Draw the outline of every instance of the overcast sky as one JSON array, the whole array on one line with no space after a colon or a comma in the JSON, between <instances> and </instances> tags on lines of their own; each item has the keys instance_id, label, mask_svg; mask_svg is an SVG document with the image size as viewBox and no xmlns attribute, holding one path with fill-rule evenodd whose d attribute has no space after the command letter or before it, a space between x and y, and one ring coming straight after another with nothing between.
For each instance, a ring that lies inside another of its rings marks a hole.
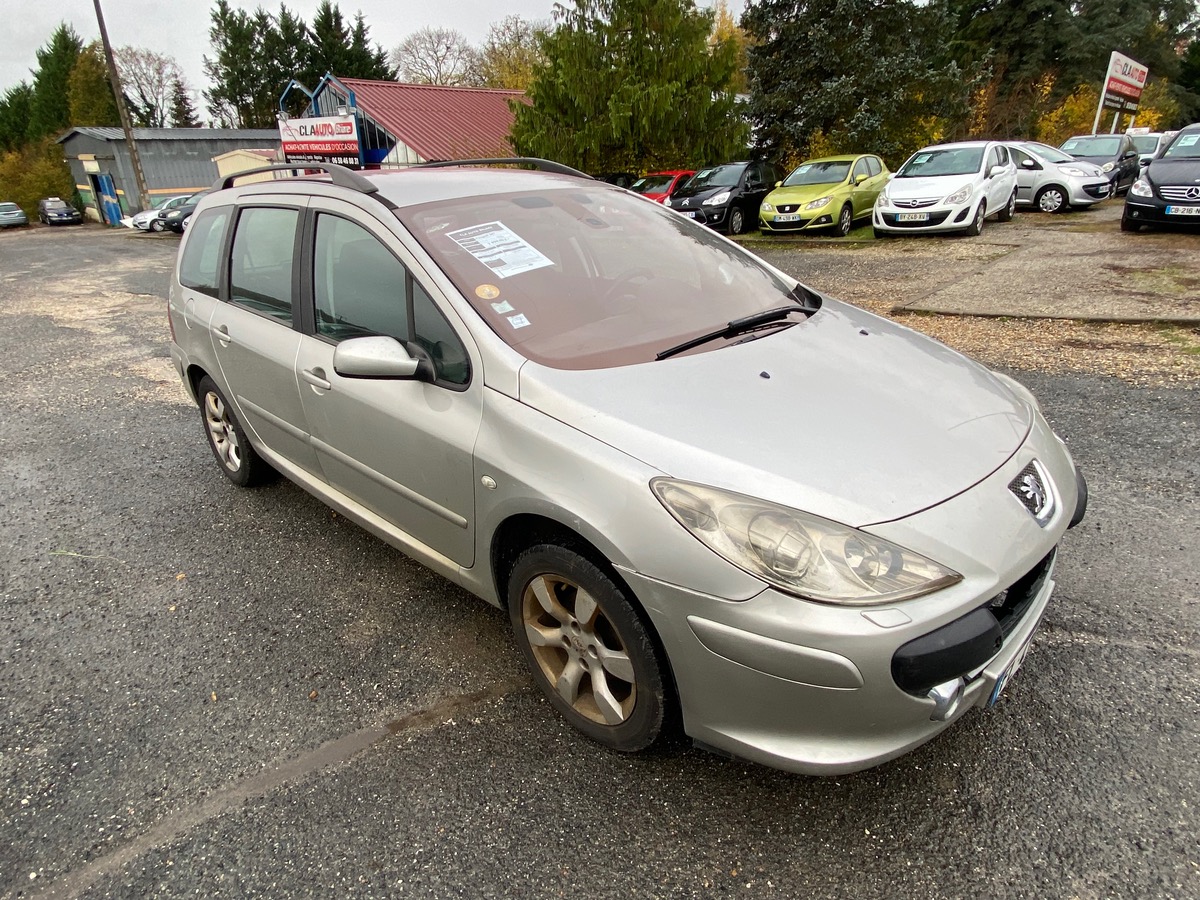
<instances>
[{"instance_id":1,"label":"overcast sky","mask_svg":"<svg viewBox=\"0 0 1200 900\"><path fill-rule=\"evenodd\" d=\"M192 88L197 91L208 84L203 74L202 57L211 53L208 37L212 4L209 0L101 0L109 37L114 46L134 45L172 56L182 68ZM513 13L532 20L549 19L553 0L503 0L502 4L483 0L443 0L437 3L396 0L338 0L338 6L349 21L359 9L364 13L371 39L389 51L411 33L427 26L454 28L462 32L473 43L481 43L491 23ZM86 43L100 36L92 0L0 0L0 13L6 14L8 36L0 46L0 94L22 80L30 80L30 70L36 67L36 50L43 46L61 21L70 24ZM284 5L311 23L320 0L289 0ZM251 10L260 5L271 12L280 8L277 0L231 0L231 6ZM204 116L202 99L196 105Z\"/></svg>"}]
</instances>

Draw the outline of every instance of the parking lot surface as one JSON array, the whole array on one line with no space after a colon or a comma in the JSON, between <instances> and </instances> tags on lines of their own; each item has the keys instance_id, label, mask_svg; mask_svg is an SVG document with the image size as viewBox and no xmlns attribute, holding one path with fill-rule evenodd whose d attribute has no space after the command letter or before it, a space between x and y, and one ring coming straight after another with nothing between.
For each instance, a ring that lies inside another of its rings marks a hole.
<instances>
[{"instance_id":1,"label":"parking lot surface","mask_svg":"<svg viewBox=\"0 0 1200 900\"><path fill-rule=\"evenodd\" d=\"M168 358L164 295L177 241L88 228L0 235L0 512L5 539L0 545L0 896L32 896L770 897L1200 897L1200 405L1198 382L1145 383L1050 366L1007 370L1032 388L1088 476L1093 494L1087 520L1063 541L1057 591L1025 667L992 712L973 711L936 741L876 770L835 779L798 778L675 743L636 758L605 751L571 730L540 697L512 643L506 616L415 564L284 481L245 492L220 475ZM805 249L783 251L791 271L806 272ZM947 276L934 259L923 267L932 284Z\"/></svg>"}]
</instances>

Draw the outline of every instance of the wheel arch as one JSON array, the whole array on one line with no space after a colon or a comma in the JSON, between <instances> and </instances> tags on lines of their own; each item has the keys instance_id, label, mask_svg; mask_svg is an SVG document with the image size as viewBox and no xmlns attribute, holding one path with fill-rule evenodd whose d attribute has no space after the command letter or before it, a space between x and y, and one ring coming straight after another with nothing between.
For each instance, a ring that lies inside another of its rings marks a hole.
<instances>
[{"instance_id":1,"label":"wheel arch","mask_svg":"<svg viewBox=\"0 0 1200 900\"><path fill-rule=\"evenodd\" d=\"M508 581L517 560L524 551L540 544L555 544L575 552L595 565L610 578L622 590L646 629L667 675L667 688L678 710L678 690L671 661L664 644L650 616L636 593L603 551L578 530L545 514L524 512L510 515L502 521L493 533L489 557L493 583L502 608L508 607Z\"/></svg>"}]
</instances>

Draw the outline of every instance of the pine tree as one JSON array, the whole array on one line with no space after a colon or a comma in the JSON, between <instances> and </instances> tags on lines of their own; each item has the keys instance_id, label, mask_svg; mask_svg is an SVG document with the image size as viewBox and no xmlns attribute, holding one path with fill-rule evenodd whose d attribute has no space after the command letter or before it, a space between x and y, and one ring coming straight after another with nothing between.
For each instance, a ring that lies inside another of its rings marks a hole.
<instances>
[{"instance_id":1,"label":"pine tree","mask_svg":"<svg viewBox=\"0 0 1200 900\"><path fill-rule=\"evenodd\" d=\"M69 122L73 126L120 126L120 117L112 89L104 53L99 41L94 41L81 53L69 77L68 88Z\"/></svg>"},{"instance_id":2,"label":"pine tree","mask_svg":"<svg viewBox=\"0 0 1200 900\"><path fill-rule=\"evenodd\" d=\"M201 126L192 101L190 92L181 79L175 78L171 92L171 103L169 115L170 126L176 128L197 128Z\"/></svg>"},{"instance_id":3,"label":"pine tree","mask_svg":"<svg viewBox=\"0 0 1200 900\"><path fill-rule=\"evenodd\" d=\"M713 23L712 11L699 10L691 0L575 0L571 7L557 6L554 29L539 38L541 57L528 92L534 105L514 104L513 144L519 153L552 158L587 171L637 171L668 166L699 165L729 159L744 145L745 125L735 113L735 98L728 88L736 66L736 49L729 41L708 42Z\"/></svg>"},{"instance_id":4,"label":"pine tree","mask_svg":"<svg viewBox=\"0 0 1200 900\"><path fill-rule=\"evenodd\" d=\"M33 83L33 92L26 135L29 140L34 141L45 136L54 135L70 126L70 111L68 95L70 75L83 49L83 44L80 38L70 26L63 22L53 33L45 46L36 51L38 66Z\"/></svg>"},{"instance_id":5,"label":"pine tree","mask_svg":"<svg viewBox=\"0 0 1200 900\"><path fill-rule=\"evenodd\" d=\"M16 150L25 143L33 97L33 88L28 82L22 81L6 91L0 99L0 150L7 151Z\"/></svg>"},{"instance_id":6,"label":"pine tree","mask_svg":"<svg viewBox=\"0 0 1200 900\"><path fill-rule=\"evenodd\" d=\"M346 75L350 60L349 48L351 43L351 33L338 6L330 0L322 0L310 26L311 40L307 71L301 81L313 89L325 74Z\"/></svg>"},{"instance_id":7,"label":"pine tree","mask_svg":"<svg viewBox=\"0 0 1200 900\"><path fill-rule=\"evenodd\" d=\"M255 18L241 10L231 8L227 0L218 0L211 13L210 42L214 53L213 57L204 56L204 70L213 85L204 92L207 107L214 121L225 127L247 128L272 127L276 122L275 112L277 97L283 86L272 96L270 85L264 85L263 51L264 27L268 32L272 24L269 16Z\"/></svg>"}]
</instances>

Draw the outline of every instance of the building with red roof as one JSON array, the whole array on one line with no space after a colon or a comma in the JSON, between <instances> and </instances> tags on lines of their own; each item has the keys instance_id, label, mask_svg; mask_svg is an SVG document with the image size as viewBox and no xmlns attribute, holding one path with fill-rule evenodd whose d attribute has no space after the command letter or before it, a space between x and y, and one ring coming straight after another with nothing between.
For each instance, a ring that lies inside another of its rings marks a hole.
<instances>
[{"instance_id":1,"label":"building with red roof","mask_svg":"<svg viewBox=\"0 0 1200 900\"><path fill-rule=\"evenodd\" d=\"M359 150L364 166L397 167L432 161L513 156L509 135L514 120L513 103L530 102L522 91L426 85L325 76L312 94L294 81L285 92L283 100L294 87L303 91L310 98L306 117L328 117L352 115L357 119Z\"/></svg>"}]
</instances>

